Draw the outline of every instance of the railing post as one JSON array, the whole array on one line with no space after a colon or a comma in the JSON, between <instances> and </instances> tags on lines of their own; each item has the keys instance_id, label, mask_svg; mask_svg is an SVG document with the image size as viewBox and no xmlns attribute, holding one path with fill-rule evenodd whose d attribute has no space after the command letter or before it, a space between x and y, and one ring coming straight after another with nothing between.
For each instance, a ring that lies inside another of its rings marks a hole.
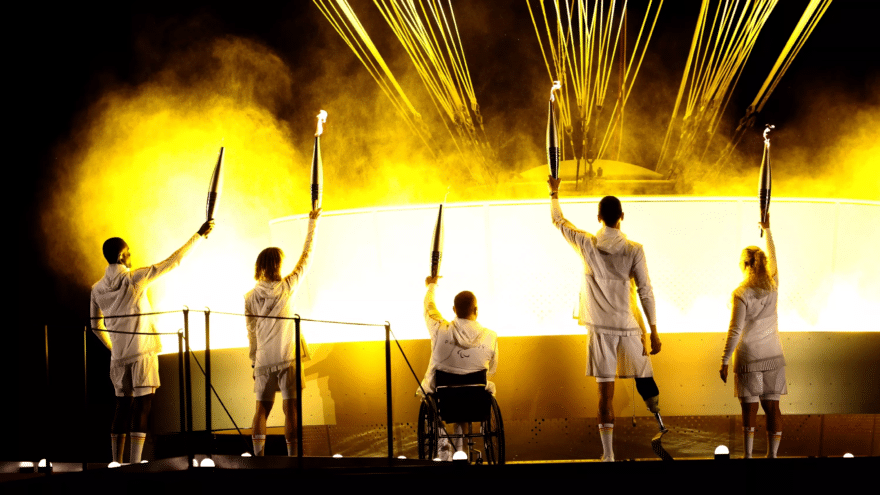
<instances>
[{"instance_id":1,"label":"railing post","mask_svg":"<svg viewBox=\"0 0 880 495\"><path fill-rule=\"evenodd\" d=\"M392 400L391 371L390 322L386 321L385 328L385 366L386 388L387 431L387 437L388 459L394 459L393 444L393 423Z\"/></svg>"},{"instance_id":2,"label":"railing post","mask_svg":"<svg viewBox=\"0 0 880 495\"><path fill-rule=\"evenodd\" d=\"M301 320L299 315L294 315L295 327L295 365L296 401L295 405L297 414L296 419L296 428L297 458L301 460L303 456L303 429L302 406L302 362L301 355L302 351L301 340Z\"/></svg>"},{"instance_id":3,"label":"railing post","mask_svg":"<svg viewBox=\"0 0 880 495\"><path fill-rule=\"evenodd\" d=\"M178 374L179 396L179 401L178 405L179 409L179 426L181 434L185 434L186 418L185 399L184 362L184 342L183 329L179 329L177 334L178 340Z\"/></svg>"},{"instance_id":4,"label":"railing post","mask_svg":"<svg viewBox=\"0 0 880 495\"><path fill-rule=\"evenodd\" d=\"M48 325L44 325L45 366L45 390L47 391L51 390L50 386L49 361L48 330ZM48 467L51 466L51 450L49 446L49 439L52 436L48 433L48 429L45 429L41 439L43 454L47 461L47 468L49 473L51 473L52 469ZM50 416L49 411L52 410L52 403L47 403L44 412L45 424L51 424L49 420ZM49 399L47 395L47 402Z\"/></svg>"},{"instance_id":5,"label":"railing post","mask_svg":"<svg viewBox=\"0 0 880 495\"><path fill-rule=\"evenodd\" d=\"M188 320L189 308L185 306L183 310L184 320L184 345L185 349L184 370L186 386L185 404L186 408L186 428L185 441L187 452L188 469L192 468L192 464L194 455L191 434L193 430L192 403L191 360L190 337Z\"/></svg>"},{"instance_id":6,"label":"railing post","mask_svg":"<svg viewBox=\"0 0 880 495\"><path fill-rule=\"evenodd\" d=\"M205 314L205 390L205 428L210 437L213 431L212 414L212 395L211 372L210 328L210 309L206 307Z\"/></svg>"},{"instance_id":7,"label":"railing post","mask_svg":"<svg viewBox=\"0 0 880 495\"><path fill-rule=\"evenodd\" d=\"M83 419L85 423L89 417L88 410L87 361L87 336L92 323L89 319L89 325L86 326L84 330L83 345L83 378L84 382L83 393ZM82 431L83 435L82 442L83 451L82 470L83 472L87 471L88 447L88 428L83 428Z\"/></svg>"}]
</instances>

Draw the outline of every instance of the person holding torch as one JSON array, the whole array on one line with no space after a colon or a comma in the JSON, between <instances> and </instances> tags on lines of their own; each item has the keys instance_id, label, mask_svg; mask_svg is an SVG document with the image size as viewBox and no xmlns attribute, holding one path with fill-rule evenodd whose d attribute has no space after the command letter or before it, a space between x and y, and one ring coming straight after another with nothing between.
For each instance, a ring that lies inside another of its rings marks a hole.
<instances>
[{"instance_id":1,"label":"person holding torch","mask_svg":"<svg viewBox=\"0 0 880 495\"><path fill-rule=\"evenodd\" d=\"M734 362L734 391L741 403L744 440L744 458L751 458L759 401L767 416L768 458L776 458L781 437L782 419L779 403L781 395L787 394L784 356L778 331L777 303L778 299L778 274L774 244L770 229L769 212L759 224L766 241L766 253L757 246L750 246L741 251L740 266L745 278L733 293L732 312L727 338L721 361L720 377L726 384L732 358Z\"/></svg>"},{"instance_id":2,"label":"person holding torch","mask_svg":"<svg viewBox=\"0 0 880 495\"><path fill-rule=\"evenodd\" d=\"M627 239L619 229L624 216L619 198L607 195L599 203L598 221L604 226L594 235L578 229L563 217L559 201L559 189L560 179L549 176L548 181L550 190L552 223L579 254L584 262L585 289L579 321L588 328L587 361L587 376L595 376L598 386L598 421L603 450L602 461L614 462L613 443L614 411L613 404L615 378L635 378L636 388L657 420L661 431L652 443L653 448L659 436L666 432L659 414L659 390L654 380L644 327L636 300L640 300L650 327L650 354L658 354L662 346L657 330L654 298L642 245Z\"/></svg>"},{"instance_id":3,"label":"person holding torch","mask_svg":"<svg viewBox=\"0 0 880 495\"><path fill-rule=\"evenodd\" d=\"M292 272L282 278L283 251L276 247L265 248L258 256L255 265L255 287L245 295L246 326L249 343L249 354L252 364L256 403L252 426L252 440L255 456L263 456L266 442L266 422L275 400L275 394L280 391L285 419L284 432L289 457L296 455L296 428L297 420L296 399L301 390L296 390L295 333L295 322L289 318L294 317L293 302L298 286L303 279L308 267L318 219L320 215L323 189L321 182L323 176L320 146L320 139L327 114L323 109L318 117L311 171L311 207L308 228L301 256ZM301 338L302 358L307 361L310 357L305 339Z\"/></svg>"}]
</instances>

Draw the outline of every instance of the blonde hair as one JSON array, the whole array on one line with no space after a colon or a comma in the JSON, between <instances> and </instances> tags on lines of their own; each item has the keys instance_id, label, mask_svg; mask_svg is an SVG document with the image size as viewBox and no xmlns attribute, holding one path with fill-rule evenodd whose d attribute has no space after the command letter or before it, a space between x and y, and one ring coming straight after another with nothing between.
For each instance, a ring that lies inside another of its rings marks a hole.
<instances>
[{"instance_id":1,"label":"blonde hair","mask_svg":"<svg viewBox=\"0 0 880 495\"><path fill-rule=\"evenodd\" d=\"M756 246L749 246L743 250L740 261L740 265L745 273L745 279L741 286L767 290L771 290L775 289L775 282L768 272L768 260L766 255L763 250Z\"/></svg>"},{"instance_id":2,"label":"blonde hair","mask_svg":"<svg viewBox=\"0 0 880 495\"><path fill-rule=\"evenodd\" d=\"M275 247L271 247L265 249L259 254L255 264L255 280L260 281L280 281L281 277L280 272L284 254L280 248Z\"/></svg>"}]
</instances>

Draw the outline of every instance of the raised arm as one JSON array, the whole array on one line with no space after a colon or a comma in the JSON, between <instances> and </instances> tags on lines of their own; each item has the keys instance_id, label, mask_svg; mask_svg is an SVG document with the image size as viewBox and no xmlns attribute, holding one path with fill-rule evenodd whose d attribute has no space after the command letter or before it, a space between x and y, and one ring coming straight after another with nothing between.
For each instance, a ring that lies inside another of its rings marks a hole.
<instances>
[{"instance_id":1,"label":"raised arm","mask_svg":"<svg viewBox=\"0 0 880 495\"><path fill-rule=\"evenodd\" d=\"M92 330L95 334L105 346L107 349L112 350L112 343L108 333L100 330L106 330L106 327L104 323L103 314L95 299L94 294L92 294L90 304L90 315L93 319L90 320Z\"/></svg>"},{"instance_id":2,"label":"raised arm","mask_svg":"<svg viewBox=\"0 0 880 495\"><path fill-rule=\"evenodd\" d=\"M185 244L164 261L147 267L137 269L131 272L133 283L141 288L145 287L154 281L159 277L177 267L198 242L209 234L212 230L215 222L211 220L204 223L200 228L197 233L190 238Z\"/></svg>"},{"instance_id":3,"label":"raised arm","mask_svg":"<svg viewBox=\"0 0 880 495\"><path fill-rule=\"evenodd\" d=\"M292 289L296 287L301 279L305 274L310 262L310 257L318 219L321 213L321 209L310 211L309 218L308 231L304 243L302 254L294 269L284 280Z\"/></svg>"},{"instance_id":4,"label":"raised arm","mask_svg":"<svg viewBox=\"0 0 880 495\"><path fill-rule=\"evenodd\" d=\"M434 277L428 276L425 281L427 288L424 300L424 318L433 343L437 333L441 326L449 324L442 316L435 303L435 291L437 282L439 277Z\"/></svg>"},{"instance_id":5,"label":"raised arm","mask_svg":"<svg viewBox=\"0 0 880 495\"><path fill-rule=\"evenodd\" d=\"M592 235L584 231L578 229L570 222L564 218L559 201L559 194L558 189L560 180L549 177L548 184L550 188L551 204L551 220L555 227L560 230L566 240L572 245L579 246L583 243L585 239L589 239Z\"/></svg>"},{"instance_id":6,"label":"raised arm","mask_svg":"<svg viewBox=\"0 0 880 495\"><path fill-rule=\"evenodd\" d=\"M778 285L778 272L775 248L770 227L769 213L768 215L767 221L760 224L765 233L766 245L766 249L768 260L768 273Z\"/></svg>"}]
</instances>

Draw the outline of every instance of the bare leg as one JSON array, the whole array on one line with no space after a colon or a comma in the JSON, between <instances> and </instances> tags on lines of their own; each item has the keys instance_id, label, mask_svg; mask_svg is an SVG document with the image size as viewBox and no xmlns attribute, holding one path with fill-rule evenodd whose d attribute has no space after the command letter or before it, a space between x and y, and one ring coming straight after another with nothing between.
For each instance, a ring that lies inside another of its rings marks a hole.
<instances>
[{"instance_id":1,"label":"bare leg","mask_svg":"<svg viewBox=\"0 0 880 495\"><path fill-rule=\"evenodd\" d=\"M615 382L611 381L612 382L599 382L598 384L599 403L598 408L598 419L600 424L613 424L614 422L613 399Z\"/></svg>"},{"instance_id":2,"label":"bare leg","mask_svg":"<svg viewBox=\"0 0 880 495\"><path fill-rule=\"evenodd\" d=\"M273 406L274 402L270 401L256 401L256 407L252 425L252 438L255 456L260 456L264 455L264 451L266 430L266 422L269 414Z\"/></svg>"},{"instance_id":3,"label":"bare leg","mask_svg":"<svg viewBox=\"0 0 880 495\"><path fill-rule=\"evenodd\" d=\"M779 407L779 401L771 400L761 400L762 407L765 412L767 419L768 451L767 458L776 458L779 444L781 439L782 429L782 418L781 411Z\"/></svg>"},{"instance_id":4,"label":"bare leg","mask_svg":"<svg viewBox=\"0 0 880 495\"><path fill-rule=\"evenodd\" d=\"M284 433L287 444L289 456L294 456L297 454L296 450L296 428L297 418L296 403L295 399L284 399L282 405L285 416Z\"/></svg>"},{"instance_id":5,"label":"bare leg","mask_svg":"<svg viewBox=\"0 0 880 495\"><path fill-rule=\"evenodd\" d=\"M134 397L131 415L130 431L135 432L146 432L148 427L148 422L151 409L151 405L154 394L149 394L139 397Z\"/></svg>"}]
</instances>

